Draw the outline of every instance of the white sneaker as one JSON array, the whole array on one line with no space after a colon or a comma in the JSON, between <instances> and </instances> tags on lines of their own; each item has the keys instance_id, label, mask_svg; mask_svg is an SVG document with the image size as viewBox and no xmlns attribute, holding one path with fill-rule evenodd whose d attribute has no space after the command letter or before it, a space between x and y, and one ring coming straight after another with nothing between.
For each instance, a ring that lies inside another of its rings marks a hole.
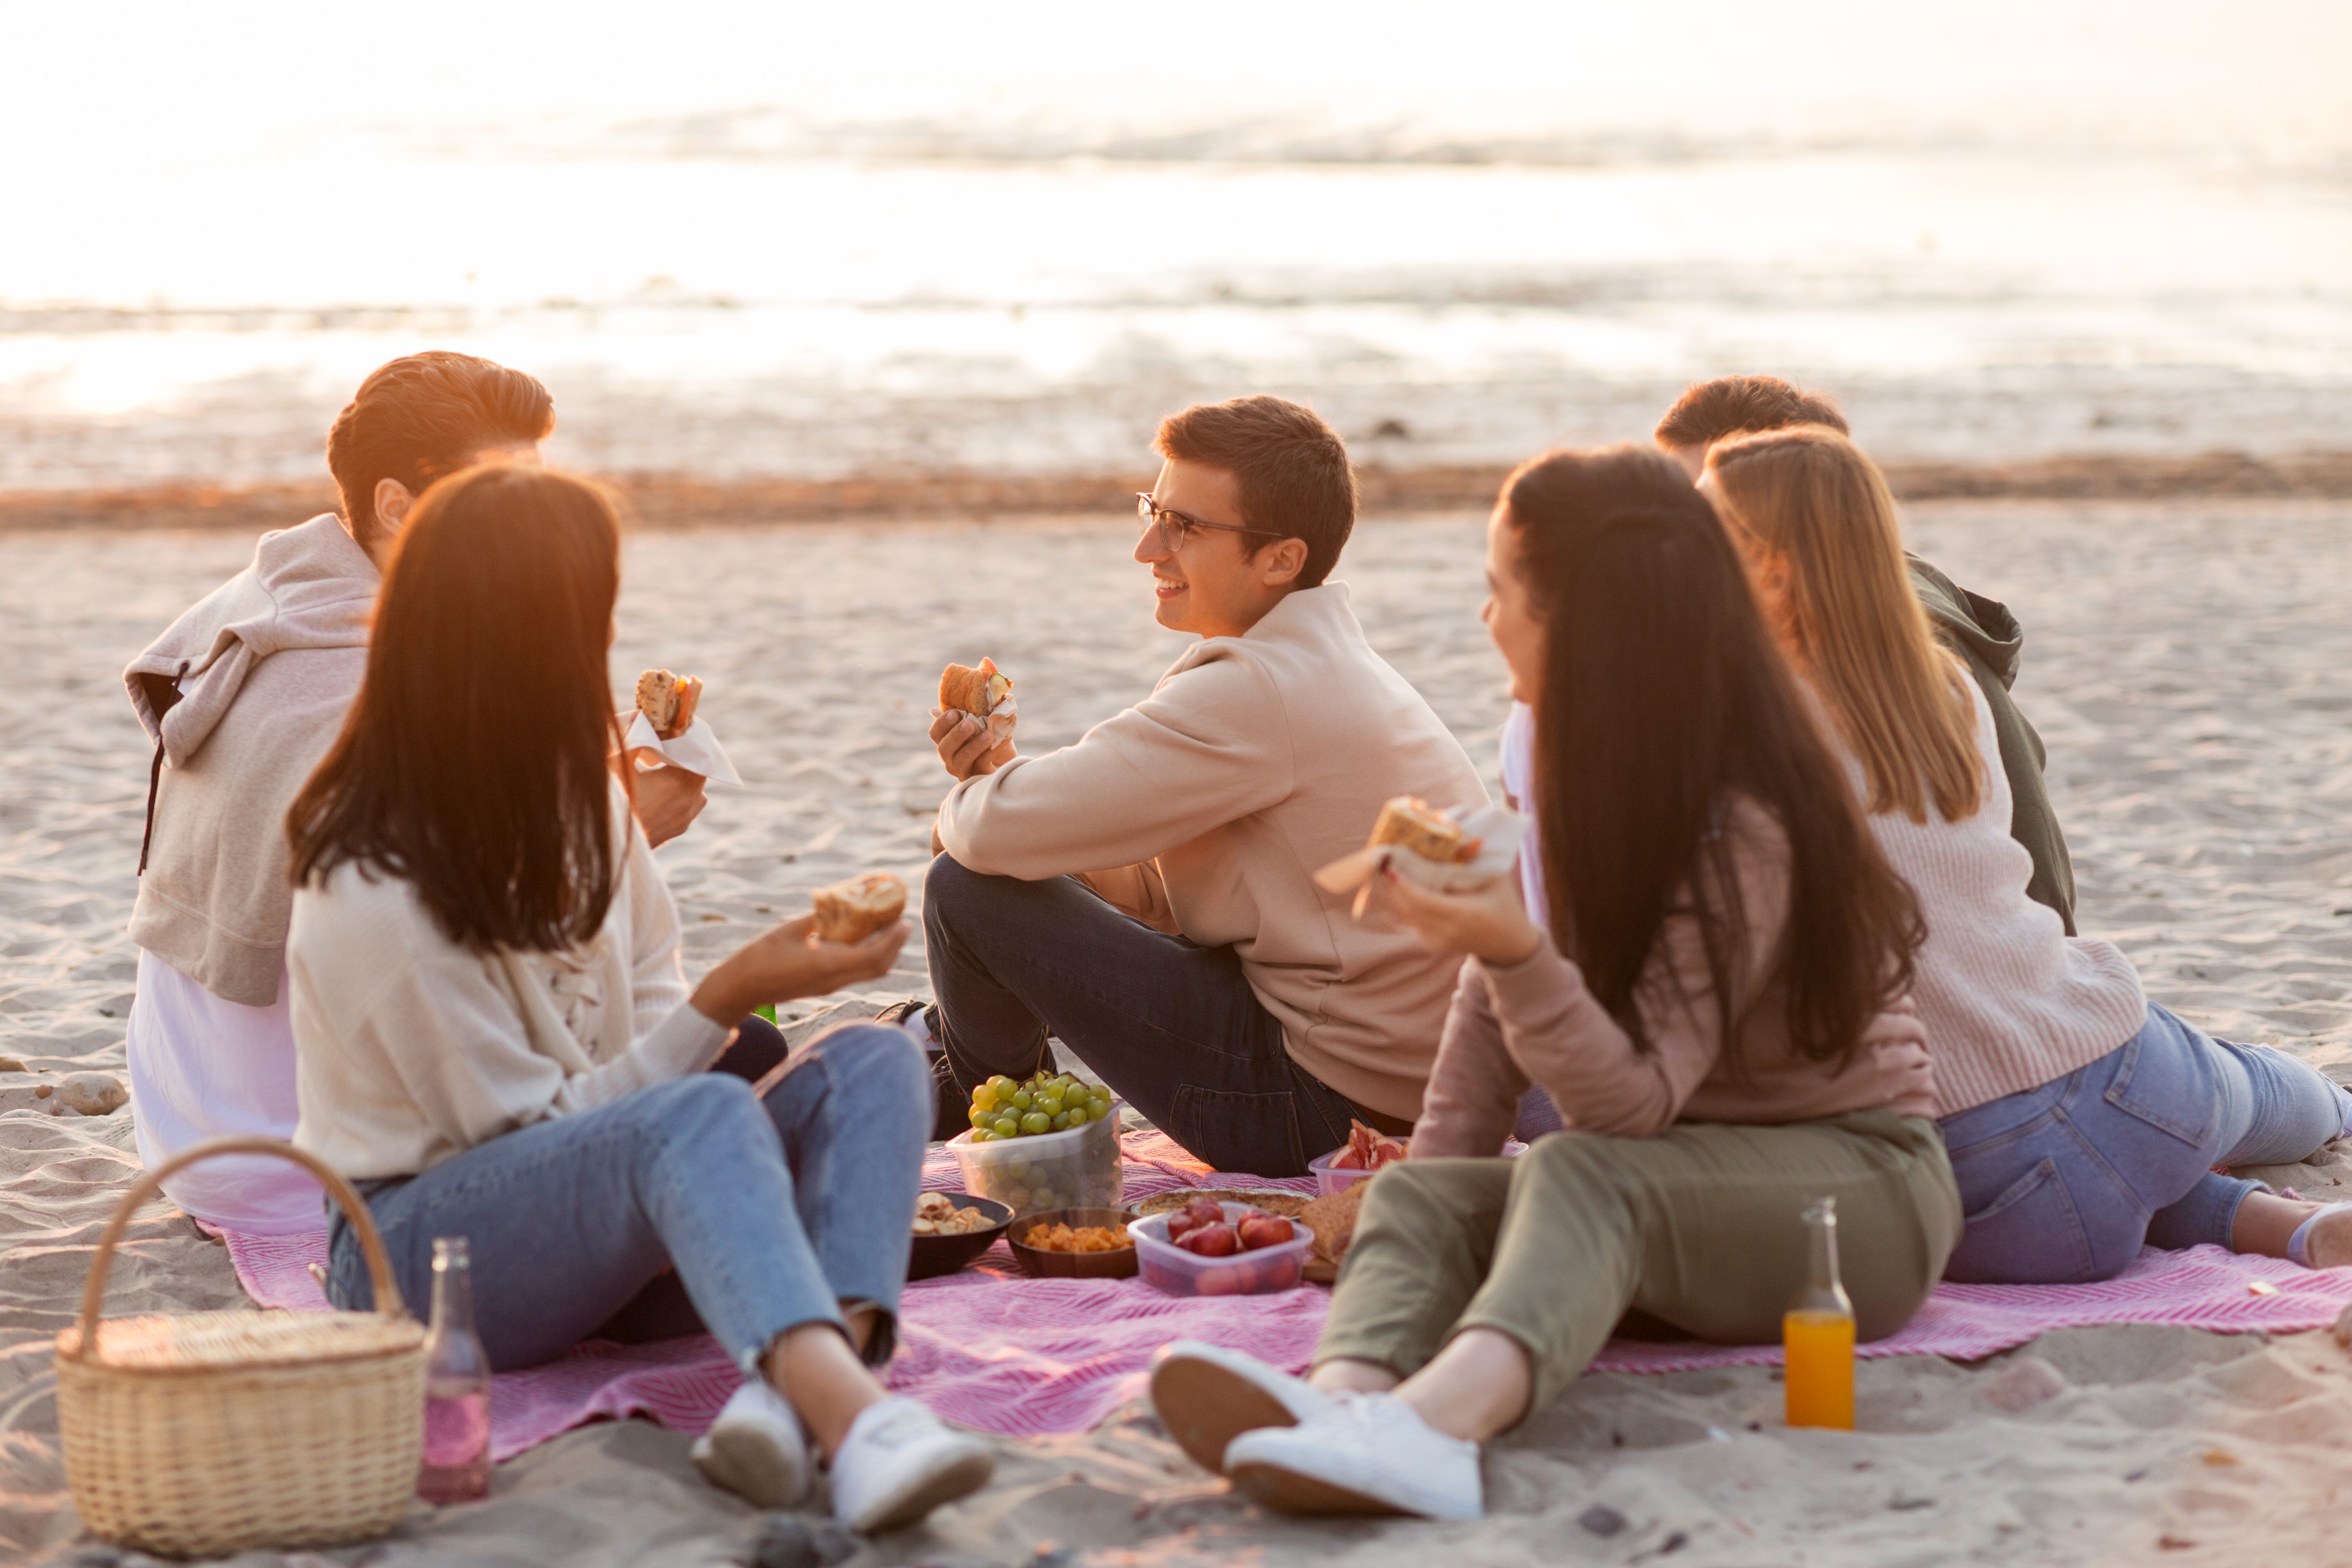
<instances>
[{"instance_id":1,"label":"white sneaker","mask_svg":"<svg viewBox=\"0 0 2352 1568\"><path fill-rule=\"evenodd\" d=\"M1484 1515L1478 1445L1435 1432L1412 1407L1391 1394L1359 1394L1337 1396L1324 1412L1297 1426L1248 1431L1234 1438L1225 1452L1225 1467L1235 1486L1269 1509L1305 1514L1411 1514L1447 1521L1475 1521Z\"/></svg>"},{"instance_id":2,"label":"white sneaker","mask_svg":"<svg viewBox=\"0 0 2352 1568\"><path fill-rule=\"evenodd\" d=\"M867 1407L856 1416L832 1462L832 1503L835 1515L858 1533L877 1533L915 1522L940 1505L967 1495L988 1483L993 1474L993 1453L982 1441L946 1426L929 1409L910 1398L897 1395Z\"/></svg>"},{"instance_id":3,"label":"white sneaker","mask_svg":"<svg viewBox=\"0 0 2352 1568\"><path fill-rule=\"evenodd\" d=\"M1259 1428L1294 1426L1330 1406L1331 1396L1244 1353L1197 1342L1179 1341L1165 1346L1155 1358L1150 1386L1150 1397L1163 1427L1194 1462L1213 1473L1223 1474L1228 1444L1242 1433Z\"/></svg>"},{"instance_id":4,"label":"white sneaker","mask_svg":"<svg viewBox=\"0 0 2352 1568\"><path fill-rule=\"evenodd\" d=\"M762 1377L750 1376L729 1400L709 1431L694 1444L689 1457L707 1479L764 1509L783 1509L798 1502L808 1490L811 1469L806 1435L790 1402Z\"/></svg>"}]
</instances>

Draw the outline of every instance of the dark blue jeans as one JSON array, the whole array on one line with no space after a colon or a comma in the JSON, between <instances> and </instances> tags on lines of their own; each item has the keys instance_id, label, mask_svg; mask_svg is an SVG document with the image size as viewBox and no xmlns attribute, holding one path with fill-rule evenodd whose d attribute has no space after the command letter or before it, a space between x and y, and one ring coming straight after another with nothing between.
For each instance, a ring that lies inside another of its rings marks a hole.
<instances>
[{"instance_id":1,"label":"dark blue jeans","mask_svg":"<svg viewBox=\"0 0 2352 1568\"><path fill-rule=\"evenodd\" d=\"M412 1177L362 1184L405 1300L420 1313L430 1300L432 1239L447 1235L469 1238L478 1330L496 1370L538 1365L588 1337L666 1338L709 1329L738 1360L749 1362L789 1328L841 1321L840 1302L881 1308L867 1359L887 1360L911 1239L912 1216L931 1106L931 1084L919 1054L902 1029L849 1024L802 1045L763 1098L742 1077L717 1070L645 1089L594 1110L540 1121L492 1139ZM366 1306L372 1296L361 1247L340 1214L331 1222L330 1299L344 1308Z\"/></svg>"},{"instance_id":2,"label":"dark blue jeans","mask_svg":"<svg viewBox=\"0 0 2352 1568\"><path fill-rule=\"evenodd\" d=\"M2256 1182L2214 1173L2211 1167L2299 1162L2345 1131L2351 1099L2315 1069L2282 1051L2215 1040L2153 1004L2141 1031L2117 1049L2062 1079L1948 1117L1940 1123L1962 1198L1967 1227L1945 1270L1947 1279L1988 1283L2076 1283L2107 1279L2123 1270L2145 1244L2171 1249L2206 1243L2230 1247L2235 1211Z\"/></svg>"},{"instance_id":3,"label":"dark blue jeans","mask_svg":"<svg viewBox=\"0 0 2352 1568\"><path fill-rule=\"evenodd\" d=\"M1193 1155L1218 1170L1273 1176L1304 1175L1307 1161L1344 1144L1359 1107L1291 1061L1280 1023L1258 1001L1231 948L1207 948L1153 929L1115 909L1074 877L1032 882L974 873L942 854L927 876L923 918L934 995L933 1026L958 1084L965 1092L994 1073L1023 1079L1045 1063L1047 1036L1058 1038L1123 1099Z\"/></svg>"}]
</instances>

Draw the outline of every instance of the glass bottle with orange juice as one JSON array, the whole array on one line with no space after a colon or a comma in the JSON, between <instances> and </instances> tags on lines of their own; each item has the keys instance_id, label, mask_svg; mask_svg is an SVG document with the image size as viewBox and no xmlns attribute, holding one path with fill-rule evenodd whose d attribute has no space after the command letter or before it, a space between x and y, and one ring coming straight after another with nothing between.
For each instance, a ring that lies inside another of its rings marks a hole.
<instances>
[{"instance_id":1,"label":"glass bottle with orange juice","mask_svg":"<svg viewBox=\"0 0 2352 1568\"><path fill-rule=\"evenodd\" d=\"M1825 1197L1802 1211L1810 1238L1811 1262L1807 1289L1798 1304L1783 1315L1786 1425L1852 1430L1854 1425L1854 1366L1855 1324L1851 1300L1840 1281L1834 1197Z\"/></svg>"}]
</instances>

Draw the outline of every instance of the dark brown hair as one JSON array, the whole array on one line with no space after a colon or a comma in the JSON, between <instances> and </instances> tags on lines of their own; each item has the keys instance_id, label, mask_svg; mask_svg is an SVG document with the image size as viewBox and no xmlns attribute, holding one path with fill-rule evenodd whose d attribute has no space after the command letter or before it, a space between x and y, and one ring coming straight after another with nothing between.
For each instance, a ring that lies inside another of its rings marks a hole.
<instances>
[{"instance_id":1,"label":"dark brown hair","mask_svg":"<svg viewBox=\"0 0 2352 1568\"><path fill-rule=\"evenodd\" d=\"M1653 439L1670 450L1708 446L1740 432L1771 430L1800 424L1822 425L1844 434L1849 426L1832 400L1824 395L1801 389L1786 380L1770 375L1748 374L1719 377L1689 385L1656 426Z\"/></svg>"},{"instance_id":2,"label":"dark brown hair","mask_svg":"<svg viewBox=\"0 0 2352 1568\"><path fill-rule=\"evenodd\" d=\"M1849 1060L1874 1013L1910 987L1913 956L1923 932L1914 894L1885 863L1763 622L1740 559L1710 507L1674 461L1654 451L1626 447L1543 455L1507 479L1501 499L1545 643L1534 738L1536 816L1554 942L1580 966L1594 996L1645 1051L1650 1048L1636 1002L1664 921L1686 905L1697 921L1728 1058L1738 1064L1735 1001L1762 981L1746 970L1750 938L1725 813L1742 796L1770 813L1787 837L1790 889L1777 962L1788 982L1788 1026L1796 1049L1814 1060Z\"/></svg>"},{"instance_id":3,"label":"dark brown hair","mask_svg":"<svg viewBox=\"0 0 2352 1568\"><path fill-rule=\"evenodd\" d=\"M555 426L551 395L538 379L484 359L446 351L429 351L394 360L372 372L334 421L327 442L327 460L338 488L347 525L362 546L371 544L379 529L373 499L378 480L390 478L419 495L434 480L471 464L487 449L543 441Z\"/></svg>"},{"instance_id":4,"label":"dark brown hair","mask_svg":"<svg viewBox=\"0 0 2352 1568\"><path fill-rule=\"evenodd\" d=\"M620 743L606 666L619 575L617 515L604 493L584 479L520 464L490 463L466 469L429 488L393 545L376 606L363 685L338 738L288 815L295 884L315 884L345 862L409 880L446 936L471 950L560 950L591 939L602 926L617 880L616 806L607 757Z\"/></svg>"},{"instance_id":5,"label":"dark brown hair","mask_svg":"<svg viewBox=\"0 0 2352 1568\"><path fill-rule=\"evenodd\" d=\"M1235 475L1244 526L1301 540L1307 546L1307 558L1294 584L1298 589L1318 586L1328 578L1351 532L1356 512L1356 489L1345 446L1337 433L1309 408L1278 397L1260 395L1213 404L1194 405L1161 421L1153 447L1163 458L1201 463ZM1253 557L1267 542L1243 537L1245 550Z\"/></svg>"}]
</instances>

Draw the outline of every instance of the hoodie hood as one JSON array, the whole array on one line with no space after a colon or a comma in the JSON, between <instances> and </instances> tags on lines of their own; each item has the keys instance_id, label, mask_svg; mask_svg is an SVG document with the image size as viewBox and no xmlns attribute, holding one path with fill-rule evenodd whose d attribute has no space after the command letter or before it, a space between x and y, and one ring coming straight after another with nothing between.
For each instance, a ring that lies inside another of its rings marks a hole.
<instances>
[{"instance_id":1,"label":"hoodie hood","mask_svg":"<svg viewBox=\"0 0 2352 1568\"><path fill-rule=\"evenodd\" d=\"M252 564L184 614L124 670L124 680L135 712L173 766L182 768L200 751L257 665L272 654L283 650L362 647L367 642L373 604L381 578L375 564L331 513L261 536Z\"/></svg>"},{"instance_id":2,"label":"hoodie hood","mask_svg":"<svg viewBox=\"0 0 2352 1568\"><path fill-rule=\"evenodd\" d=\"M1906 565L1920 600L1934 624L1994 673L2005 689L2013 686L2021 661L2022 632L2021 624L2005 605L1963 589L1937 568L1916 556L1906 556Z\"/></svg>"}]
</instances>

